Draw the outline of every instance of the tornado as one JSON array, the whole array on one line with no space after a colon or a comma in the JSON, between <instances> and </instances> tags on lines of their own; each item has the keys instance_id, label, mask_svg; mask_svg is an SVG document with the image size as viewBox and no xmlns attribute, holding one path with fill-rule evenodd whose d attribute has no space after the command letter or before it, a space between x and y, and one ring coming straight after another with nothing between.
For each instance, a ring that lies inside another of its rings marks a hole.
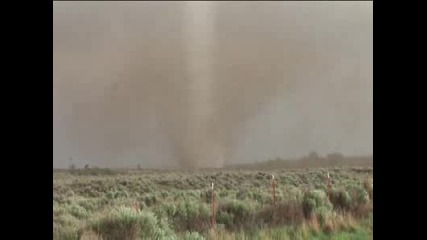
<instances>
[{"instance_id":1,"label":"tornado","mask_svg":"<svg viewBox=\"0 0 427 240\"><path fill-rule=\"evenodd\" d=\"M221 141L216 136L219 126L215 114L215 106L212 92L215 79L213 64L214 64L214 57L213 53L215 41L215 10L213 2L194 2L185 2L185 37L186 63L188 78L189 93L191 98L190 101L187 132L183 140L185 145L183 163L185 167L218 167L222 165Z\"/></svg>"},{"instance_id":2,"label":"tornado","mask_svg":"<svg viewBox=\"0 0 427 240\"><path fill-rule=\"evenodd\" d=\"M183 1L175 2L54 2L53 47L53 59L54 165L66 167L71 156L76 166L131 167L139 164L143 167L220 168L230 164L277 157L287 158L297 156L313 150L323 153L331 152L338 143L345 153L371 152L372 142L372 32L372 2L218 2Z\"/></svg>"}]
</instances>

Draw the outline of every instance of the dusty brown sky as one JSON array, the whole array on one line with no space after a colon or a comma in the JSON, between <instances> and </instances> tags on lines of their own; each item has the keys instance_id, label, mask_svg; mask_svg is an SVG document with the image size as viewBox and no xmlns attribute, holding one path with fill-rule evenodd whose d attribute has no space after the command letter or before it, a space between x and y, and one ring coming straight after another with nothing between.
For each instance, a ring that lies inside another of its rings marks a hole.
<instances>
[{"instance_id":1,"label":"dusty brown sky","mask_svg":"<svg viewBox=\"0 0 427 240\"><path fill-rule=\"evenodd\" d=\"M68 167L71 157L76 165L81 166L85 164L114 167L142 165L149 167L174 166L220 166L227 162L240 162L260 160L277 157L289 158L304 155L313 150L322 154L337 151L347 154L373 154L373 21L372 2L144 2L54 2L53 17L53 100L53 141L53 167Z\"/></svg>"}]
</instances>

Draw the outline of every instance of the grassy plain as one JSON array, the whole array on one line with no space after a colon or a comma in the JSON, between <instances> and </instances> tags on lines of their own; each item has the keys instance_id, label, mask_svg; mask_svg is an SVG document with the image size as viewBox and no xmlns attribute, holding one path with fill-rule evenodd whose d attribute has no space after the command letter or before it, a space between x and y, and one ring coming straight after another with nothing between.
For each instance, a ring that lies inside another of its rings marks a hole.
<instances>
[{"instance_id":1,"label":"grassy plain","mask_svg":"<svg viewBox=\"0 0 427 240\"><path fill-rule=\"evenodd\" d=\"M278 168L274 170L234 169L186 171L182 170L129 170L85 169L70 171L53 171L53 239L122 239L260 239L372 239L373 223L373 167L331 167L329 168ZM211 230L212 203L211 182L215 182L215 230ZM276 178L276 205L273 204L272 187L272 174ZM327 172L332 176L332 189L328 192L327 183Z\"/></svg>"}]
</instances>

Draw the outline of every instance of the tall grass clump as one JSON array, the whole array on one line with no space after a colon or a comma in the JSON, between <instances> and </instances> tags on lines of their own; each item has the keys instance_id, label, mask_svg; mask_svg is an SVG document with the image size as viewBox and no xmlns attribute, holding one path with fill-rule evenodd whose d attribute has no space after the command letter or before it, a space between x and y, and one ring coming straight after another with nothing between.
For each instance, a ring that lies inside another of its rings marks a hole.
<instances>
[{"instance_id":1,"label":"tall grass clump","mask_svg":"<svg viewBox=\"0 0 427 240\"><path fill-rule=\"evenodd\" d=\"M275 205L268 205L264 207L258 212L257 216L257 220L261 226L279 226L286 225L301 224L304 220L304 213L301 204L296 202L281 202Z\"/></svg>"},{"instance_id":2,"label":"tall grass clump","mask_svg":"<svg viewBox=\"0 0 427 240\"><path fill-rule=\"evenodd\" d=\"M64 206L65 211L71 215L78 219L86 219L89 215L85 208L75 203L71 203L71 204L68 205L68 204Z\"/></svg>"},{"instance_id":3,"label":"tall grass clump","mask_svg":"<svg viewBox=\"0 0 427 240\"><path fill-rule=\"evenodd\" d=\"M122 207L112 210L109 214L100 217L92 222L90 228L96 233L101 236L103 240L125 240L148 239L176 239L174 232L169 227L165 220L158 220L156 216L152 212L138 211L128 207Z\"/></svg>"},{"instance_id":4,"label":"tall grass clump","mask_svg":"<svg viewBox=\"0 0 427 240\"><path fill-rule=\"evenodd\" d=\"M203 231L209 228L211 216L210 210L207 204L195 201L187 201L185 202L173 203L171 204L160 206L154 210L158 216L168 217L173 223L174 229L178 231L187 231L185 230L194 231Z\"/></svg>"},{"instance_id":5,"label":"tall grass clump","mask_svg":"<svg viewBox=\"0 0 427 240\"><path fill-rule=\"evenodd\" d=\"M80 224L78 219L77 219L71 215L67 214L62 214L58 216L54 216L53 233L53 239L56 240L79 240L82 234L82 228Z\"/></svg>"},{"instance_id":6,"label":"tall grass clump","mask_svg":"<svg viewBox=\"0 0 427 240\"><path fill-rule=\"evenodd\" d=\"M197 232L188 232L188 230L184 236L184 240L205 240L205 239L202 235Z\"/></svg>"},{"instance_id":7,"label":"tall grass clump","mask_svg":"<svg viewBox=\"0 0 427 240\"><path fill-rule=\"evenodd\" d=\"M53 239L56 240L80 240L82 235L82 230L77 227L70 226L66 226L54 225L53 228Z\"/></svg>"},{"instance_id":8,"label":"tall grass clump","mask_svg":"<svg viewBox=\"0 0 427 240\"><path fill-rule=\"evenodd\" d=\"M220 204L217 209L219 213L217 215L217 219L218 224L223 224L228 229L232 229L236 230L237 229L246 228L252 225L256 219L256 209L254 205L250 202L246 201L242 201L233 199Z\"/></svg>"},{"instance_id":9,"label":"tall grass clump","mask_svg":"<svg viewBox=\"0 0 427 240\"><path fill-rule=\"evenodd\" d=\"M362 217L367 217L372 211L373 205L368 193L363 186L357 185L349 185L347 190L352 198L351 211L354 216L359 218Z\"/></svg>"}]
</instances>

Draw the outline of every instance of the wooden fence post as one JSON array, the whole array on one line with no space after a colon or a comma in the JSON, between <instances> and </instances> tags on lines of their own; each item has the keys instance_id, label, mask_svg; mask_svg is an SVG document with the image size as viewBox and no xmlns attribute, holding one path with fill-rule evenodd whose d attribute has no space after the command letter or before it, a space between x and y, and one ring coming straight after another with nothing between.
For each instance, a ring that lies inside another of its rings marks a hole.
<instances>
[{"instance_id":1,"label":"wooden fence post","mask_svg":"<svg viewBox=\"0 0 427 240\"><path fill-rule=\"evenodd\" d=\"M327 192L328 198L331 202L331 196L332 184L332 180L330 176L329 172L327 172Z\"/></svg>"},{"instance_id":2,"label":"wooden fence post","mask_svg":"<svg viewBox=\"0 0 427 240\"><path fill-rule=\"evenodd\" d=\"M276 205L276 193L275 195L276 182L273 174L272 176L272 189L273 201L273 205Z\"/></svg>"},{"instance_id":3,"label":"wooden fence post","mask_svg":"<svg viewBox=\"0 0 427 240\"><path fill-rule=\"evenodd\" d=\"M212 181L211 185L211 189L212 195L211 193L212 200L211 198L212 206L212 219L211 226L212 224L212 229L215 229L216 225L215 210L215 197L214 184Z\"/></svg>"}]
</instances>

